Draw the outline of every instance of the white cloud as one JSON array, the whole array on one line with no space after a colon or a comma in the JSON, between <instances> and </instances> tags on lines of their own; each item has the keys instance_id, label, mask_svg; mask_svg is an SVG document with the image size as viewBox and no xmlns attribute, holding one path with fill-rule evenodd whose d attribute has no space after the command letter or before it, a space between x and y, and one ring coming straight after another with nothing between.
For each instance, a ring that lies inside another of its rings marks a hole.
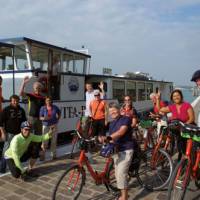
<instances>
[{"instance_id":1,"label":"white cloud","mask_svg":"<svg viewBox=\"0 0 200 200\"><path fill-rule=\"evenodd\" d=\"M26 36L35 39L74 49L79 49L83 43L92 55L92 64L93 72L101 72L101 68L109 66L113 68L114 73L121 73L125 71L141 71L148 72L153 75L158 79L164 79L186 84L188 83L191 75L200 62L199 54L200 50L200 24L199 26L200 15L190 13L186 13L182 16L183 9L194 6L200 6L200 0L169 0L167 1L153 0L136 1L132 0L127 1L115 0L56 0L36 1L19 0L7 0L4 6L0 8L0 22L1 26L0 33L1 38L21 36ZM182 76L176 76L181 72Z\"/></svg>"}]
</instances>

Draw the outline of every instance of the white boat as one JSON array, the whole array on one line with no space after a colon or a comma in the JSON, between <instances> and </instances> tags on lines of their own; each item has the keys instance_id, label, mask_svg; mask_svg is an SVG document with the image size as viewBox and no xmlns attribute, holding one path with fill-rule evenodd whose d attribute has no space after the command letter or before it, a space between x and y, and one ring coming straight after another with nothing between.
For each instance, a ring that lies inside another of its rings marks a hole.
<instances>
[{"instance_id":1,"label":"white boat","mask_svg":"<svg viewBox=\"0 0 200 200\"><path fill-rule=\"evenodd\" d=\"M74 113L85 109L85 88L84 86L86 82L91 82L96 89L100 81L103 81L105 85L106 95L108 100L117 100L121 102L124 95L129 95L133 98L134 104L137 110L142 111L152 108L152 104L149 98L150 93L159 89L162 95L162 99L169 101L170 94L173 89L173 82L157 81L142 74L138 74L138 73L131 77L114 75L106 75L90 74L90 62L91 56L85 53L56 46L24 37L21 38L13 38L0 40L0 74L3 79L3 97L8 100L11 94L19 94L19 89L22 81L25 76L31 77L31 81L27 85L25 89L26 92L31 92L33 82L39 80L44 86L44 95L48 94L52 96L56 105L61 109L62 115L58 128L58 132L61 134L68 132L75 129L78 116ZM50 82L51 71L53 70L53 61L54 57L58 57L60 70L58 76L59 80L59 84L56 85Z\"/></svg>"}]
</instances>

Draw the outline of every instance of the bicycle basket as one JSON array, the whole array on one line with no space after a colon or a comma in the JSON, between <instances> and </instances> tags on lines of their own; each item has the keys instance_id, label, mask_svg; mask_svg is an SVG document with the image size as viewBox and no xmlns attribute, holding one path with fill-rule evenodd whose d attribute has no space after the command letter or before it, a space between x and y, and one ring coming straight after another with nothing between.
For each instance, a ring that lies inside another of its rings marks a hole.
<instances>
[{"instance_id":1,"label":"bicycle basket","mask_svg":"<svg viewBox=\"0 0 200 200\"><path fill-rule=\"evenodd\" d=\"M77 124L77 127L76 128L79 132L83 138L89 138L91 136L92 132L92 122L90 118L88 117L82 116L79 120Z\"/></svg>"},{"instance_id":2,"label":"bicycle basket","mask_svg":"<svg viewBox=\"0 0 200 200\"><path fill-rule=\"evenodd\" d=\"M107 144L102 146L100 153L101 156L104 157L108 157L112 155L113 154L114 154L115 145L113 143L109 143Z\"/></svg>"},{"instance_id":3,"label":"bicycle basket","mask_svg":"<svg viewBox=\"0 0 200 200\"><path fill-rule=\"evenodd\" d=\"M191 139L190 133L185 132L181 132L181 137L189 139L190 137ZM194 141L199 142L200 142L200 135L196 136L198 135L194 135L192 138Z\"/></svg>"},{"instance_id":4,"label":"bicycle basket","mask_svg":"<svg viewBox=\"0 0 200 200\"><path fill-rule=\"evenodd\" d=\"M151 120L141 120L140 122L140 126L143 128L151 128L153 125L153 121Z\"/></svg>"}]
</instances>

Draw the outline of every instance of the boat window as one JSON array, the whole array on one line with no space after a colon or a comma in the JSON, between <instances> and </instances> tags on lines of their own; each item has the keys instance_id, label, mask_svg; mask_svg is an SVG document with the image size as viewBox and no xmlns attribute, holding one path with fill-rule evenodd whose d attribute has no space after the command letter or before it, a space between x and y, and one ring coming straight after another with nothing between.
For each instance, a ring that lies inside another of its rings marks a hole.
<instances>
[{"instance_id":1,"label":"boat window","mask_svg":"<svg viewBox=\"0 0 200 200\"><path fill-rule=\"evenodd\" d=\"M146 88L147 100L150 100L150 95L153 91L153 83L146 83Z\"/></svg>"},{"instance_id":2,"label":"boat window","mask_svg":"<svg viewBox=\"0 0 200 200\"><path fill-rule=\"evenodd\" d=\"M127 91L127 95L131 96L132 100L135 101L136 101L136 83L132 81L127 81L126 85Z\"/></svg>"},{"instance_id":3,"label":"boat window","mask_svg":"<svg viewBox=\"0 0 200 200\"><path fill-rule=\"evenodd\" d=\"M7 47L0 47L0 70L13 70L13 62L12 53L12 49Z\"/></svg>"},{"instance_id":4,"label":"boat window","mask_svg":"<svg viewBox=\"0 0 200 200\"><path fill-rule=\"evenodd\" d=\"M145 83L143 83L139 82L138 84L137 82L138 97L138 101L142 101L145 100Z\"/></svg>"},{"instance_id":5,"label":"boat window","mask_svg":"<svg viewBox=\"0 0 200 200\"><path fill-rule=\"evenodd\" d=\"M125 94L125 83L124 81L120 81L114 80L113 83L113 98L118 100L120 103L123 102L123 98Z\"/></svg>"},{"instance_id":6,"label":"boat window","mask_svg":"<svg viewBox=\"0 0 200 200\"><path fill-rule=\"evenodd\" d=\"M42 70L47 71L48 65L48 49L39 47L32 45L31 48L32 61L33 65L33 69L38 69Z\"/></svg>"},{"instance_id":7,"label":"boat window","mask_svg":"<svg viewBox=\"0 0 200 200\"><path fill-rule=\"evenodd\" d=\"M76 58L75 56L66 54L63 57L63 65L62 72L66 72L81 73L81 74L85 71L83 70L84 68L84 59Z\"/></svg>"},{"instance_id":8,"label":"boat window","mask_svg":"<svg viewBox=\"0 0 200 200\"><path fill-rule=\"evenodd\" d=\"M18 70L24 70L28 69L28 65L27 56L25 48L25 45L19 45L15 47L15 57L16 65Z\"/></svg>"},{"instance_id":9,"label":"boat window","mask_svg":"<svg viewBox=\"0 0 200 200\"><path fill-rule=\"evenodd\" d=\"M85 60L76 60L75 63L75 73L81 73L82 74L83 73L84 61Z\"/></svg>"}]
</instances>

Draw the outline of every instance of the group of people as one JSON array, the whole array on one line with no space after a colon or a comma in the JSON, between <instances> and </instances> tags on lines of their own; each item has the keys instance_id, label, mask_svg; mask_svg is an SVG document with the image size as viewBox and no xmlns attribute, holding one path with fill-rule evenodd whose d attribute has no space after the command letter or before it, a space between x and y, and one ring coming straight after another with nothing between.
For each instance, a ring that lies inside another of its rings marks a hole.
<instances>
[{"instance_id":1,"label":"group of people","mask_svg":"<svg viewBox=\"0 0 200 200\"><path fill-rule=\"evenodd\" d=\"M28 98L28 116L26 117L25 111L19 104L20 97L16 95L12 95L10 98L10 105L3 108L0 112L0 173L6 173L6 164L14 177L26 177L23 175L34 175L34 168L37 158L41 160L45 160L45 152L48 145L48 141L51 137L51 148L50 146L52 160L56 158L56 150L57 136L56 132L57 128L57 124L60 118L61 113L59 108L52 103L51 97L47 96L46 97L41 95L42 86L40 82L35 82L33 85L33 93L27 93L24 91L26 84L31 80L27 77L25 77L22 84L19 92L20 96ZM29 160L29 164L26 170L22 167L22 162L26 161ZM2 84L2 78L0 78L1 82ZM3 100L2 95L1 96L1 100ZM0 91L1 93L1 86Z\"/></svg>"},{"instance_id":2,"label":"group of people","mask_svg":"<svg viewBox=\"0 0 200 200\"><path fill-rule=\"evenodd\" d=\"M115 174L118 188L121 190L121 194L117 200L128 200L128 183L127 176L129 168L132 158L134 150L134 144L136 144L132 136L133 132L133 128L137 126L138 122L138 116L137 112L132 104L132 100L130 96L124 96L124 103L121 107L116 103L110 103L109 105L105 105L102 109L98 109L104 114L101 122L99 121L101 125L98 130L98 126L95 126L95 134L98 133L101 137L101 141L107 141L114 142L117 147L117 153L113 155L115 166ZM185 101L182 93L180 89L176 89L172 91L170 98L171 103L167 104L161 100L161 96L160 92L150 94L150 98L153 104L153 112L150 113L150 117L155 117L158 115L165 115L170 112L169 120L177 119L187 124L195 124L195 118L194 111L190 103ZM90 84L89 88L90 94L93 94L94 98L87 98L88 85L86 85L87 92L86 93L86 106L88 102L88 111L91 111L90 116L95 120L94 113L98 112L97 102L94 107L92 102L99 101L104 103L103 96L100 91L93 90L91 84ZM177 143L177 148L179 153L178 160L180 160L183 153L185 153L186 145L186 140L180 136L180 132L178 130L174 130L176 135ZM109 124L109 136L105 136L105 131L102 130L107 124L108 120L105 120L106 113L110 113L109 114L112 120ZM194 74L191 80L192 81L196 82L197 86L200 86L200 69L194 73ZM94 95L98 93L98 98ZM109 111L105 112L106 108Z\"/></svg>"},{"instance_id":3,"label":"group of people","mask_svg":"<svg viewBox=\"0 0 200 200\"><path fill-rule=\"evenodd\" d=\"M50 96L45 97L41 95L42 85L38 82L33 83L33 93L25 93L24 89L29 80L28 76L24 78L20 91L20 96L26 96L29 102L28 117L26 117L25 111L19 104L19 96L13 94L10 98L10 105L2 109L1 104L3 98L1 89L2 79L0 76L0 155L1 159L0 172L5 172L5 163L7 163L12 175L17 178L21 177L25 174L31 174L33 168L38 157L45 157L45 153L47 146L47 142L51 137L51 153L52 159L56 159L56 146L57 136L56 132L57 124L60 118L61 113L58 107L53 104ZM124 104L120 107L118 103L113 102L108 105L105 99L104 83L100 82L98 90L94 90L91 83L86 83L86 103L85 116L90 117L92 121L92 131L93 135L98 137L99 142L103 143L106 141L114 142L117 146L117 152L114 156L115 172L118 188L122 191L119 200L128 200L128 184L127 175L130 163L133 155L135 142L132 136L133 128L137 126L138 122L138 114L132 103L131 97L127 95L124 98ZM161 100L161 96L159 92L150 94L154 109L150 116L154 116L158 114L164 115L171 112L171 119L178 119L185 123L191 124L195 122L194 112L190 103L184 101L183 95L181 91L177 89L171 93L171 104L167 105ZM178 136L179 152L184 154L185 143L184 139ZM199 87L200 85L200 69L192 76L192 81L196 82ZM21 163L30 158L29 166L27 170L24 169ZM109 135L106 135L105 131L108 124L108 114L112 120L109 124Z\"/></svg>"}]
</instances>

